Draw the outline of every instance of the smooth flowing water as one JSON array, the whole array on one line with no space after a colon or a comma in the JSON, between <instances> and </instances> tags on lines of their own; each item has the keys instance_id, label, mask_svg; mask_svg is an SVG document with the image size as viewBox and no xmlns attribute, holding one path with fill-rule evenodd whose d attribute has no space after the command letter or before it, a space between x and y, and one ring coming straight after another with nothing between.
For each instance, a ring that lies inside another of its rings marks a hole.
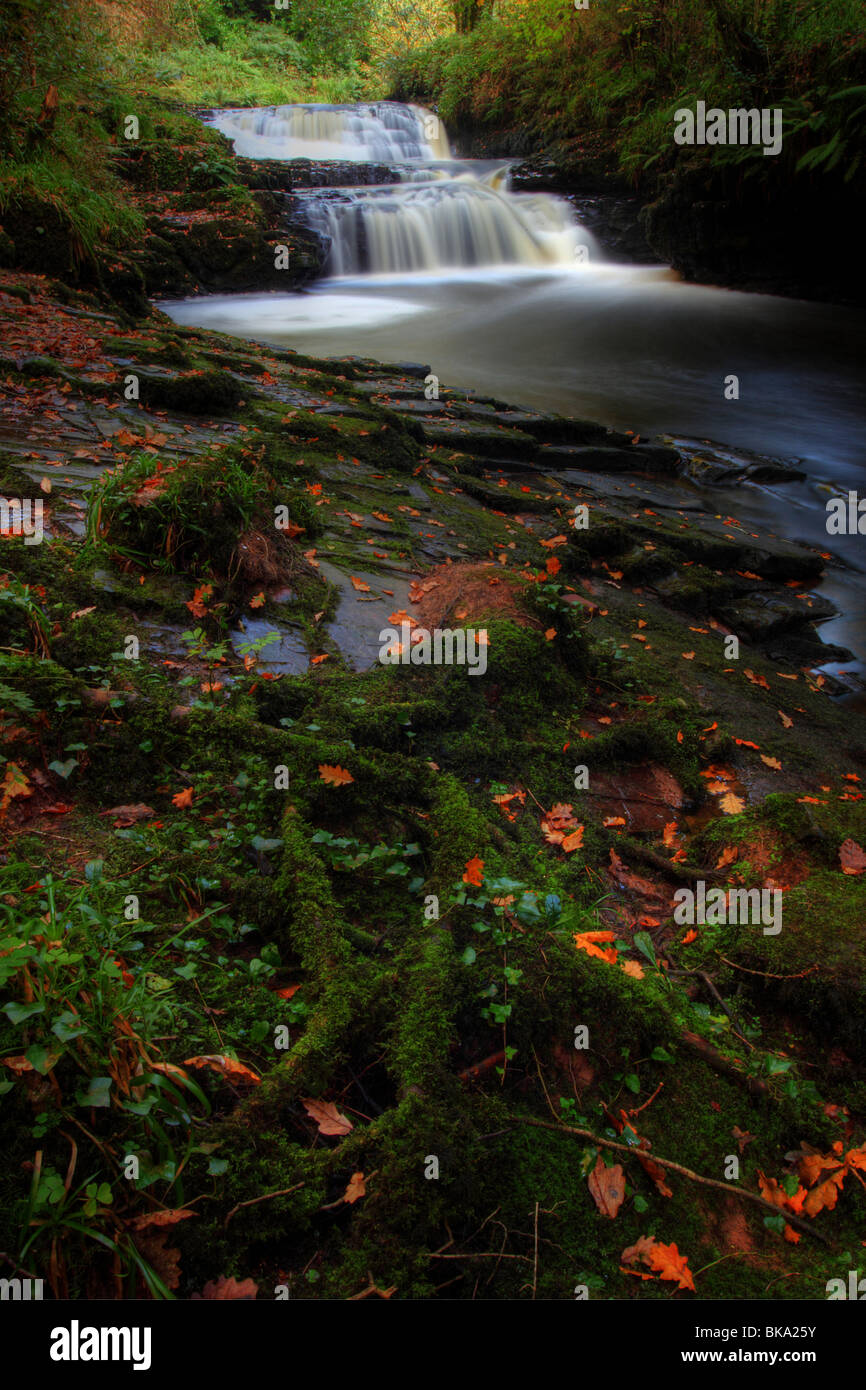
<instances>
[{"instance_id":1,"label":"smooth flowing water","mask_svg":"<svg viewBox=\"0 0 866 1390\"><path fill-rule=\"evenodd\" d=\"M647 435L662 432L800 462L809 480L768 491L752 485L700 494L704 503L837 553L853 571L824 589L845 607L845 617L825 627L825 635L866 654L866 597L862 537L827 537L824 506L828 496L863 486L866 321L856 310L685 284L669 269L608 262L565 198L510 193L507 168L453 160L442 123L423 108L383 103L360 107L290 107L216 114L212 120L245 156L399 162L399 184L312 192L301 195L305 218L331 242L327 277L305 293L208 296L162 306L178 321L321 354L428 362L441 381L522 405L582 416ZM725 385L731 375L738 379L738 400Z\"/></svg>"}]
</instances>

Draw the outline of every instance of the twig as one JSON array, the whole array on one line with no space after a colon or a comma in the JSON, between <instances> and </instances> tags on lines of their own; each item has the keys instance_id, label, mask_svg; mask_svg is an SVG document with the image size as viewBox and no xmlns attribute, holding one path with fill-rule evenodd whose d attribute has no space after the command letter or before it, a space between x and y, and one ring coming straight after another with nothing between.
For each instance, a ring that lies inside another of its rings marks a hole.
<instances>
[{"instance_id":1,"label":"twig","mask_svg":"<svg viewBox=\"0 0 866 1390\"><path fill-rule=\"evenodd\" d=\"M225 1219L224 1224L224 1229L232 1218L240 1209L284 1195L288 1195L304 1187L306 1183L303 1181L287 1189L283 1189L273 1192L264 1194L237 1204L237 1205L230 1210Z\"/></svg>"},{"instance_id":2,"label":"twig","mask_svg":"<svg viewBox=\"0 0 866 1390\"><path fill-rule=\"evenodd\" d=\"M738 970L767 979L776 979L785 981L803 978L819 968L816 963L805 970L791 975L783 975L751 969L738 964L719 954L719 959L727 965Z\"/></svg>"},{"instance_id":3,"label":"twig","mask_svg":"<svg viewBox=\"0 0 866 1390\"><path fill-rule=\"evenodd\" d=\"M651 1157L653 1162L691 1181L753 1203L777 1217L782 1214L788 1223L828 1246L833 1245L830 1240L796 1215L783 1210L758 1195L724 1182L705 1177L673 1161L664 1159L653 1153ZM590 1130L523 1116L512 1116L511 1122L570 1134L599 1146L630 1156L636 1156L638 1151L633 1147L610 1140L595 1134Z\"/></svg>"}]
</instances>

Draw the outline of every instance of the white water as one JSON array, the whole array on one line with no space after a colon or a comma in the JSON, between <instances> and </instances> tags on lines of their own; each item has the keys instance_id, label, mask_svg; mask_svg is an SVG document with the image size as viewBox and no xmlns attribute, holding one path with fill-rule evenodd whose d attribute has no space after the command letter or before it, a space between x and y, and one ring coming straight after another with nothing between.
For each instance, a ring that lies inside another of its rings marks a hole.
<instances>
[{"instance_id":1,"label":"white water","mask_svg":"<svg viewBox=\"0 0 866 1390\"><path fill-rule=\"evenodd\" d=\"M328 238L331 247L326 268L334 276L365 274L424 272L499 265L532 266L554 265L573 266L580 254L596 250L592 236L578 225L567 202L545 195L515 195L508 192L505 175L501 172L479 179L468 174L432 182L341 191L339 195L306 194L303 198L308 224Z\"/></svg>"},{"instance_id":2,"label":"white water","mask_svg":"<svg viewBox=\"0 0 866 1390\"><path fill-rule=\"evenodd\" d=\"M509 193L501 168L451 161L441 125L435 142L424 135L425 111L384 103L375 108L295 108L218 114L214 123L235 139L237 152L276 158L323 158L325 144L339 160L383 160L417 147L401 185L306 192L307 219L331 239L330 277L306 293L209 296L163 306L178 321L327 356L349 355L428 363L441 380L521 405L578 415L646 435L664 432L799 461L810 477L800 485L693 490L693 501L834 552L853 568L833 596L847 612L823 629L827 637L866 652L863 538L826 536L824 504L828 495L864 486L866 321L861 311L685 284L668 268L606 264L565 199ZM725 378L739 377L739 400L725 399Z\"/></svg>"},{"instance_id":3,"label":"white water","mask_svg":"<svg viewBox=\"0 0 866 1390\"><path fill-rule=\"evenodd\" d=\"M279 106L267 108L223 110L214 113L207 122L232 140L236 154L249 158L286 160L300 158L378 163L391 163L409 160L446 160L450 158L450 150L444 126L434 114L419 106L381 102L367 105L337 106L318 104Z\"/></svg>"}]
</instances>

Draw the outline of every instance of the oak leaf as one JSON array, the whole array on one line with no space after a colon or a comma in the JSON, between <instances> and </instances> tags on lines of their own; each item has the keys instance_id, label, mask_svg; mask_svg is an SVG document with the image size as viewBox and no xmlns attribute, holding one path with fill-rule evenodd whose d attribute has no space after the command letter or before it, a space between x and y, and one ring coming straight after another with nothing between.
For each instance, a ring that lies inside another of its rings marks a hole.
<instances>
[{"instance_id":1,"label":"oak leaf","mask_svg":"<svg viewBox=\"0 0 866 1390\"><path fill-rule=\"evenodd\" d=\"M366 1190L363 1172L355 1172L352 1176L343 1196L343 1200L348 1204L352 1204L362 1197L366 1195Z\"/></svg>"},{"instance_id":2,"label":"oak leaf","mask_svg":"<svg viewBox=\"0 0 866 1390\"><path fill-rule=\"evenodd\" d=\"M678 1288L696 1291L692 1274L688 1267L688 1256L680 1253L676 1244L665 1245L655 1241L652 1250L648 1252L648 1260L651 1268L658 1272L662 1280L676 1281Z\"/></svg>"},{"instance_id":3,"label":"oak leaf","mask_svg":"<svg viewBox=\"0 0 866 1390\"><path fill-rule=\"evenodd\" d=\"M333 766L324 764L318 766L320 777L326 784L336 787L345 785L354 782L354 777L345 769L337 765Z\"/></svg>"},{"instance_id":4,"label":"oak leaf","mask_svg":"<svg viewBox=\"0 0 866 1390\"><path fill-rule=\"evenodd\" d=\"M193 799L193 788L190 786L172 796L172 803L178 808L183 809L191 806Z\"/></svg>"},{"instance_id":5,"label":"oak leaf","mask_svg":"<svg viewBox=\"0 0 866 1390\"><path fill-rule=\"evenodd\" d=\"M325 1102L310 1098L302 1098L302 1102L307 1113L317 1124L319 1133L328 1136L344 1135L350 1132L354 1127L352 1123L347 1117L340 1113L333 1102Z\"/></svg>"}]
</instances>

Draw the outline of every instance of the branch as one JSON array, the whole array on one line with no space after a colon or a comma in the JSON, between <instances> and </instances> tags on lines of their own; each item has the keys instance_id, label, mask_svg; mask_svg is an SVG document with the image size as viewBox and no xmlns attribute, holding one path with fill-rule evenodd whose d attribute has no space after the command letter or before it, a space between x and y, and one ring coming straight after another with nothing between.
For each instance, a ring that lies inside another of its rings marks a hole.
<instances>
[{"instance_id":1,"label":"branch","mask_svg":"<svg viewBox=\"0 0 866 1390\"><path fill-rule=\"evenodd\" d=\"M724 1182L704 1177L678 1163L641 1151L661 1167L676 1173L692 1182L732 1195L759 1206L774 1216L782 1215L789 1224L828 1246L832 1245L831 1241L804 1220L779 1208L758 1195ZM510 1117L512 1122L569 1134L605 1148L633 1157L638 1156L638 1151L633 1147L600 1137L589 1130L522 1116Z\"/></svg>"}]
</instances>

